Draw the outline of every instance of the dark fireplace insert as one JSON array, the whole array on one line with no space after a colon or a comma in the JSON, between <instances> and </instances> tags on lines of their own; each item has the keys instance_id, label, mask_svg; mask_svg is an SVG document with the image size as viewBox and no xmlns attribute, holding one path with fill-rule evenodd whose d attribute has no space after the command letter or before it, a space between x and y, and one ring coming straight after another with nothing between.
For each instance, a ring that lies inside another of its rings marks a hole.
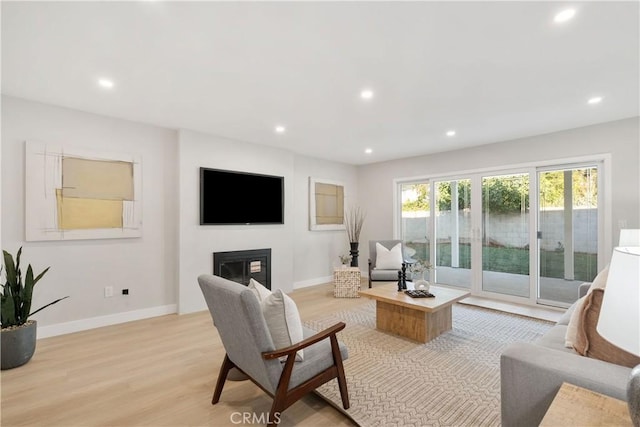
<instances>
[{"instance_id":1,"label":"dark fireplace insert","mask_svg":"<svg viewBox=\"0 0 640 427\"><path fill-rule=\"evenodd\" d=\"M271 249L265 249L234 251L218 252L213 253L214 263L213 274L244 285L248 285L251 278L259 282L267 288L271 290L271 276L270 272L271 256Z\"/></svg>"}]
</instances>

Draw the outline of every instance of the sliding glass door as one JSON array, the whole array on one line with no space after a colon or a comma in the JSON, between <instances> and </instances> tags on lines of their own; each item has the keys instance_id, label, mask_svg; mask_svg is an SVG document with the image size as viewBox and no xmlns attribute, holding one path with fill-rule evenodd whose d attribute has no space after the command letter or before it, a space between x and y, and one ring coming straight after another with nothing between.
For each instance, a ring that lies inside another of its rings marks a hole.
<instances>
[{"instance_id":1,"label":"sliding glass door","mask_svg":"<svg viewBox=\"0 0 640 427\"><path fill-rule=\"evenodd\" d=\"M454 179L434 182L435 202L435 255L436 279L438 283L464 288L470 288L472 283L471 270L472 219L471 212L471 179Z\"/></svg>"},{"instance_id":2,"label":"sliding glass door","mask_svg":"<svg viewBox=\"0 0 640 427\"><path fill-rule=\"evenodd\" d=\"M416 260L430 261L430 240L429 236L431 235L430 186L429 182L424 181L422 182L405 183L400 185L401 211L400 238L404 241L405 247L405 255Z\"/></svg>"},{"instance_id":3,"label":"sliding glass door","mask_svg":"<svg viewBox=\"0 0 640 427\"><path fill-rule=\"evenodd\" d=\"M597 272L598 246L598 179L597 166L557 169L538 172L539 192L538 229L539 276L538 283L538 301L554 305L569 305L578 298L578 288L581 283L593 280Z\"/></svg>"},{"instance_id":4,"label":"sliding glass door","mask_svg":"<svg viewBox=\"0 0 640 427\"><path fill-rule=\"evenodd\" d=\"M482 291L522 297L530 297L530 269L529 250L530 246L529 225L529 173L515 173L517 174L486 176L482 180Z\"/></svg>"},{"instance_id":5,"label":"sliding glass door","mask_svg":"<svg viewBox=\"0 0 640 427\"><path fill-rule=\"evenodd\" d=\"M529 304L541 304L566 307L578 298L577 289L581 283L592 280L598 271L598 258L603 246L602 196L598 189L602 187L601 162L591 164L571 164L564 167L529 167L489 173L475 173L452 177L437 177L420 181L400 184L402 210L400 232L412 257L431 262L436 268L429 279L438 284L468 289L473 294Z\"/></svg>"}]
</instances>

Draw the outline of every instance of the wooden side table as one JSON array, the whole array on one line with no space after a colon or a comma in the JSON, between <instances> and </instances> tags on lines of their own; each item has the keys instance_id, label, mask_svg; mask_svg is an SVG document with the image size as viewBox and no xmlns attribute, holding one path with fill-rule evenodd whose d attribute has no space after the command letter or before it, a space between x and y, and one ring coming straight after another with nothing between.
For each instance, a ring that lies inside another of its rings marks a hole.
<instances>
[{"instance_id":1,"label":"wooden side table","mask_svg":"<svg viewBox=\"0 0 640 427\"><path fill-rule=\"evenodd\" d=\"M629 415L627 403L623 401L567 383L563 383L547 412L540 425L549 427L566 426L614 426L618 427L633 426Z\"/></svg>"},{"instance_id":2,"label":"wooden side table","mask_svg":"<svg viewBox=\"0 0 640 427\"><path fill-rule=\"evenodd\" d=\"M360 298L359 292L361 288L361 273L358 267L339 268L334 269L333 279L334 283L334 297L349 298Z\"/></svg>"}]
</instances>

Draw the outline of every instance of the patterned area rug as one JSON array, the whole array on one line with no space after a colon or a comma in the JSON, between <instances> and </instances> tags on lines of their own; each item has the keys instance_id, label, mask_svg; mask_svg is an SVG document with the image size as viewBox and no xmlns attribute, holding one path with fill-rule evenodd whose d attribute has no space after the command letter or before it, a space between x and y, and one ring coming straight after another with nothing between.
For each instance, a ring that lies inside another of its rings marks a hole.
<instances>
[{"instance_id":1,"label":"patterned area rug","mask_svg":"<svg viewBox=\"0 0 640 427\"><path fill-rule=\"evenodd\" d=\"M460 304L453 305L453 329L426 344L421 344L375 330L375 302L371 301L355 309L337 312L305 322L308 327L319 330L343 320L347 326L338 336L349 347L349 357L345 364L351 407L346 413L361 426L500 426L500 384L499 363L501 351L510 343L520 341L532 341L546 332L553 324L548 322L491 310ZM334 379L317 390L320 395L342 411L337 383Z\"/></svg>"}]
</instances>

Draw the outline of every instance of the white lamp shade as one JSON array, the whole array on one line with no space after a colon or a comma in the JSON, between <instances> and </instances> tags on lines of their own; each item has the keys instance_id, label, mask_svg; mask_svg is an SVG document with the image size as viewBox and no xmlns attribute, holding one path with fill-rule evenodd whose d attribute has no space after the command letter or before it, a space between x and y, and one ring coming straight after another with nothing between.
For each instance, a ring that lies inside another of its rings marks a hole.
<instances>
[{"instance_id":1,"label":"white lamp shade","mask_svg":"<svg viewBox=\"0 0 640 427\"><path fill-rule=\"evenodd\" d=\"M618 246L623 247L631 247L631 246L635 247L640 246L640 229L620 229L620 233Z\"/></svg>"},{"instance_id":2,"label":"white lamp shade","mask_svg":"<svg viewBox=\"0 0 640 427\"><path fill-rule=\"evenodd\" d=\"M640 247L616 247L613 252L602 305L597 325L597 332L609 342L626 351L640 357Z\"/></svg>"}]
</instances>

